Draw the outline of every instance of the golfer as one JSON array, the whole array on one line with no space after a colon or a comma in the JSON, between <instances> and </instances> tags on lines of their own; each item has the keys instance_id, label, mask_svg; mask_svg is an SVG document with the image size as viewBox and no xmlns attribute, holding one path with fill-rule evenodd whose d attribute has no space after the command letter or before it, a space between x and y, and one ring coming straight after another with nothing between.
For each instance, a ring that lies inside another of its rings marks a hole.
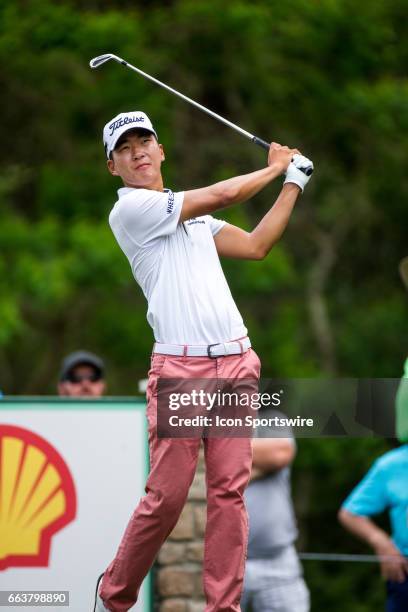
<instances>
[{"instance_id":1,"label":"golfer","mask_svg":"<svg viewBox=\"0 0 408 612\"><path fill-rule=\"evenodd\" d=\"M136 603L141 583L151 567L160 548L177 523L195 473L201 438L158 438L157 433L157 384L160 377L178 379L259 379L261 361L252 349L245 325L232 297L220 264L219 256L256 260L264 258L279 239L286 227L296 201L309 179L299 167L312 167L312 162L293 149L274 143L270 147L267 166L257 171L220 182L204 188L182 192L174 192L164 187L161 168L166 155L150 120L142 111L120 113L106 124L103 133L108 169L113 176L119 176L124 183L109 217L110 226L148 302L147 318L155 337L147 390L147 412L150 459L150 472L146 485L146 493L133 513L114 559L99 580L96 588L95 609L125 612ZM244 572L248 527L243 495L251 473L251 439L242 437L204 438L207 492L207 516L203 578L206 601L206 612L239 611ZM251 233L213 217L212 213L232 205L245 202L283 173L284 185L275 203ZM191 154L194 155L194 143L190 142Z\"/></svg>"}]
</instances>

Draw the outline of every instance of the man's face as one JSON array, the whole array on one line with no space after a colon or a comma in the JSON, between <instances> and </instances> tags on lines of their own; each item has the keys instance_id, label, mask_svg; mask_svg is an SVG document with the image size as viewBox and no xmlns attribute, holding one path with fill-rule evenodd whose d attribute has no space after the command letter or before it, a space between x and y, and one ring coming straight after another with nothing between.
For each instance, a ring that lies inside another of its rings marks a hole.
<instances>
[{"instance_id":1,"label":"man's face","mask_svg":"<svg viewBox=\"0 0 408 612\"><path fill-rule=\"evenodd\" d=\"M164 159L163 147L157 141L154 135L143 130L134 129L127 132L120 138L112 154L112 159L108 159L108 168L112 175L121 177L125 185L134 188L142 188L158 190L163 190L163 183L161 173L161 164Z\"/></svg>"},{"instance_id":2,"label":"man's face","mask_svg":"<svg viewBox=\"0 0 408 612\"><path fill-rule=\"evenodd\" d=\"M104 380L100 378L99 372L91 365L82 364L76 366L70 371L68 380L63 381L58 384L58 392L60 396L79 397L99 397L104 394L106 385Z\"/></svg>"}]
</instances>

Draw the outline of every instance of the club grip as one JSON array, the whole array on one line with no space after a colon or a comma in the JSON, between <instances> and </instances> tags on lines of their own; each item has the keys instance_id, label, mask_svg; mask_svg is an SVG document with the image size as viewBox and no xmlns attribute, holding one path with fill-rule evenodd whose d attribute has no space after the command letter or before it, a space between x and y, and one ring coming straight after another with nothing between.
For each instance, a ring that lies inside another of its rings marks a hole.
<instances>
[{"instance_id":1,"label":"club grip","mask_svg":"<svg viewBox=\"0 0 408 612\"><path fill-rule=\"evenodd\" d=\"M258 137L254 136L253 135L252 142L254 143L269 151L270 147L270 143L269 143ZM308 176L310 176L313 172L313 168L307 167L309 168L302 169L304 168L298 168Z\"/></svg>"},{"instance_id":2,"label":"club grip","mask_svg":"<svg viewBox=\"0 0 408 612\"><path fill-rule=\"evenodd\" d=\"M259 146L267 150L269 150L271 144L258 137L254 136L253 137L252 141Z\"/></svg>"}]
</instances>

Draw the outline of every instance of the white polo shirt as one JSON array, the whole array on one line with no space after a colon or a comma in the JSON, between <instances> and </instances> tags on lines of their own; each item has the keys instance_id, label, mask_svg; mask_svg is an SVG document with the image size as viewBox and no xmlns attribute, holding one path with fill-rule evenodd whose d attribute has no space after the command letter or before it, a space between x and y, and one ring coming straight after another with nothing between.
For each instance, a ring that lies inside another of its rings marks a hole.
<instances>
[{"instance_id":1,"label":"white polo shirt","mask_svg":"<svg viewBox=\"0 0 408 612\"><path fill-rule=\"evenodd\" d=\"M184 192L174 193L169 190L162 192L144 189L121 188L118 192L119 198L109 215L109 223L118 243L128 259L134 276L148 301L147 319L152 328L156 342L172 344L211 344L228 341L246 336L247 332L240 314L233 299L221 266L213 237L225 225L225 221L218 220L209 215L193 218L183 223L179 221L184 196Z\"/></svg>"}]
</instances>

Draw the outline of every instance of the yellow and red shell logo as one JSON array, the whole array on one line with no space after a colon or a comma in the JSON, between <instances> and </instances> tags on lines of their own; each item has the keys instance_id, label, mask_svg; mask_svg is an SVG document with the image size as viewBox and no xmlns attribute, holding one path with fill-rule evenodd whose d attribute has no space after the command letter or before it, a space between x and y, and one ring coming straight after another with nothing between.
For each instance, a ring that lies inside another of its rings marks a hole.
<instances>
[{"instance_id":1,"label":"yellow and red shell logo","mask_svg":"<svg viewBox=\"0 0 408 612\"><path fill-rule=\"evenodd\" d=\"M46 440L30 431L16 426L0 425L0 571L10 567L47 567L52 536L73 520L76 514L76 496L74 483L68 467L58 452Z\"/></svg>"}]
</instances>

